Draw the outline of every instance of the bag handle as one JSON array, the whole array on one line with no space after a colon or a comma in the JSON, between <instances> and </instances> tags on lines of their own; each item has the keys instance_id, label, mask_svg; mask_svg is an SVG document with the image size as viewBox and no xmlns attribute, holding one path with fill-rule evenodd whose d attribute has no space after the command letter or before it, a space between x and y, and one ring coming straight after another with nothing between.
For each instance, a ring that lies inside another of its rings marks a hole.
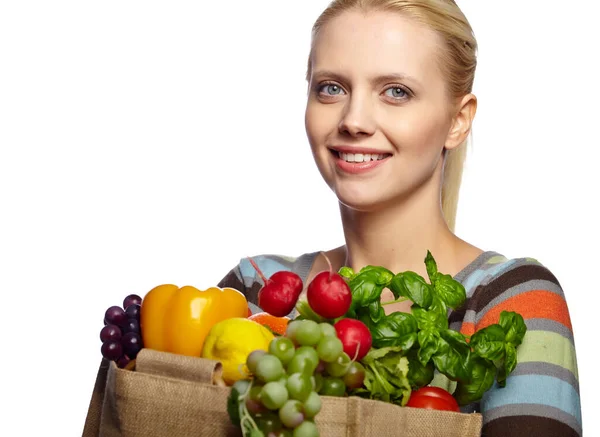
<instances>
[{"instance_id":1,"label":"bag handle","mask_svg":"<svg viewBox=\"0 0 600 437\"><path fill-rule=\"evenodd\" d=\"M188 381L221 386L226 387L222 377L222 364L218 361L204 358L187 356L143 348L138 354L135 360L135 371L149 374L186 380Z\"/></svg>"}]
</instances>

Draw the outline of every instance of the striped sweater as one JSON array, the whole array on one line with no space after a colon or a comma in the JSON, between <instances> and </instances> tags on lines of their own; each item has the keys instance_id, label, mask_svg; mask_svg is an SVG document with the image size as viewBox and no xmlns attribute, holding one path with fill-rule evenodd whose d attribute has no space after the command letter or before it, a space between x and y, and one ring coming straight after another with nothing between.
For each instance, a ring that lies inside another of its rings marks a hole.
<instances>
[{"instance_id":1,"label":"striped sweater","mask_svg":"<svg viewBox=\"0 0 600 437\"><path fill-rule=\"evenodd\" d=\"M483 437L537 437L573 437L582 435L582 423L576 355L572 328L566 300L558 280L550 271L534 259L528 258L509 259L495 252L488 251L482 254L454 277L465 286L468 302L460 309L449 313L450 327L467 335L498 321L502 310L516 311L523 316L528 329L523 342L518 348L518 363L503 389L495 386L485 394L481 402L461 408L463 412L480 412L483 417ZM219 286L233 287L245 293L253 312L261 311L256 305L258 292L263 284L248 261L244 258L220 281ZM253 258L267 278L278 270L295 271L305 282L317 253L309 253L296 257L262 255ZM443 385L445 377L436 374L435 385ZM451 383L446 380L449 389Z\"/></svg>"}]
</instances>

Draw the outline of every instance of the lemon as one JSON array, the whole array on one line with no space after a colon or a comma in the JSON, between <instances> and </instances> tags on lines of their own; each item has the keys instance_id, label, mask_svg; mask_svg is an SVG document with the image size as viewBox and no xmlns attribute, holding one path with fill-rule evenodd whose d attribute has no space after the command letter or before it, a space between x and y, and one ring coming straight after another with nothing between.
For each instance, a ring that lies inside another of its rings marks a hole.
<instances>
[{"instance_id":1,"label":"lemon","mask_svg":"<svg viewBox=\"0 0 600 437\"><path fill-rule=\"evenodd\" d=\"M232 385L235 381L246 378L250 375L246 363L246 359L251 352L258 349L267 351L270 343L275 337L268 329L256 322L243 318L229 318L215 324L211 329L205 341L202 353L203 358L221 361L223 368L223 379L228 385Z\"/></svg>"}]
</instances>

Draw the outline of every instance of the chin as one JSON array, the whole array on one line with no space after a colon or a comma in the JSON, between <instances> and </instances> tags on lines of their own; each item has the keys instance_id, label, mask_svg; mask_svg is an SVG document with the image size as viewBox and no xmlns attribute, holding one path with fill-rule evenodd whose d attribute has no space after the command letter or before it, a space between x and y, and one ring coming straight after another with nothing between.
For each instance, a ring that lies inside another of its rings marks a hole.
<instances>
[{"instance_id":1,"label":"chin","mask_svg":"<svg viewBox=\"0 0 600 437\"><path fill-rule=\"evenodd\" d=\"M364 185L358 189L351 189L348 187L333 187L333 190L340 204L349 209L361 212L371 212L381 208L388 204L390 199L387 199L381 196L376 189L370 189Z\"/></svg>"}]
</instances>

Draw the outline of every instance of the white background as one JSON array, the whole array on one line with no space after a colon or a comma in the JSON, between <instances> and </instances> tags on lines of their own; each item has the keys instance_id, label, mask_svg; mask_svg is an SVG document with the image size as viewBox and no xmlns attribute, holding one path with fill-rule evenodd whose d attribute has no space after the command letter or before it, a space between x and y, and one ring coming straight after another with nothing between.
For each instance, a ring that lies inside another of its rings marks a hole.
<instances>
[{"instance_id":1,"label":"white background","mask_svg":"<svg viewBox=\"0 0 600 437\"><path fill-rule=\"evenodd\" d=\"M304 132L305 72L311 26L327 0L284 2L280 0L195 2L113 1L22 1L3 2L0 10L0 173L1 395L4 405L0 422L0 435L80 435L100 358L99 336L104 310L130 293L143 294L156 285L167 282L207 287L215 284L243 256L267 252L293 255L330 248L342 242L336 202L314 167ZM480 102L461 198L457 233L472 244L511 256L533 256L548 266L560 280L568 299L576 337L585 429L590 436L600 429L592 404L596 381L593 354L597 344L598 287L596 253L599 242L596 209L599 186L599 32L591 0L565 2L522 0L487 1L461 0L460 4L473 25L481 48L475 90Z\"/></svg>"}]
</instances>

